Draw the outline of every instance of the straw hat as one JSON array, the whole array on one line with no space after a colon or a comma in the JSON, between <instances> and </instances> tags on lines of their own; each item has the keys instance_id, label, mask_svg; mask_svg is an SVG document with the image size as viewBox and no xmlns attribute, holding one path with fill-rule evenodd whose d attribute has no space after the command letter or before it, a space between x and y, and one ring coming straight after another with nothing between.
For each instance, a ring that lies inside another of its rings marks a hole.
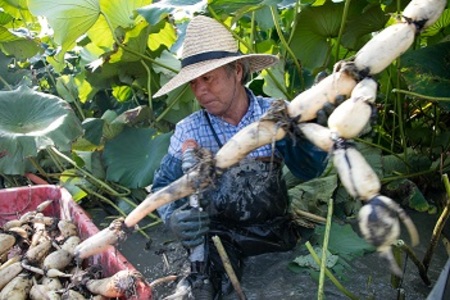
<instances>
[{"instance_id":1,"label":"straw hat","mask_svg":"<svg viewBox=\"0 0 450 300\"><path fill-rule=\"evenodd\" d=\"M255 72L271 66L277 62L278 58L274 55L258 54L252 54L244 55L239 52L237 42L229 31L221 24L215 20L204 16L197 16L192 19L187 28L182 51L181 63L182 67L179 73L164 85L153 97L158 97L168 93L173 90L210 71L234 61L246 58L249 62L251 72Z\"/></svg>"}]
</instances>

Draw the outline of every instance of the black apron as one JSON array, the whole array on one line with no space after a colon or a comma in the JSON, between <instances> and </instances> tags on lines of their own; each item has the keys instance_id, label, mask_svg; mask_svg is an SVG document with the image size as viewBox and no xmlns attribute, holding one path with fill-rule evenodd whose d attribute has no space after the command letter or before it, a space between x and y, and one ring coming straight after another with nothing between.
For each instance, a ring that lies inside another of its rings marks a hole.
<instances>
[{"instance_id":1,"label":"black apron","mask_svg":"<svg viewBox=\"0 0 450 300\"><path fill-rule=\"evenodd\" d=\"M212 283L217 291L221 290L226 294L231 291L232 286L227 276L220 257L211 238L217 235L220 239L224 247L234 271L239 280L242 276L243 258L249 256L272 252L285 251L292 249L296 244L299 236L296 226L288 212L289 201L286 184L282 178L282 166L280 162L268 157L255 159L246 158L237 165L228 169L220 176L215 185L201 195L210 201L208 208L211 222L206 245L207 261L206 269ZM211 123L208 113L204 109L204 114L215 139L221 148L222 144Z\"/></svg>"},{"instance_id":2,"label":"black apron","mask_svg":"<svg viewBox=\"0 0 450 300\"><path fill-rule=\"evenodd\" d=\"M227 170L218 180L216 185L202 195L211 201L207 208L210 214L211 222L207 242L208 263L207 270L215 288L224 291L230 287L221 259L211 239L215 235L220 237L237 277L241 279L242 274L243 258L264 253L291 250L296 244L299 236L295 224L287 212L289 203L286 185L282 177L282 167L280 163L274 162L269 159L265 161L250 159L245 159L238 165Z\"/></svg>"}]
</instances>

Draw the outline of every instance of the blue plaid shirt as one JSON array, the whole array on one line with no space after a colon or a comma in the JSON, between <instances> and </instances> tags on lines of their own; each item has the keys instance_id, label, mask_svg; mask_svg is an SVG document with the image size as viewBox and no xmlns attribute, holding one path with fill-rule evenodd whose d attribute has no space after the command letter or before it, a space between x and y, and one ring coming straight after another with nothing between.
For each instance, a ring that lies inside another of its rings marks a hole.
<instances>
[{"instance_id":1,"label":"blue plaid shirt","mask_svg":"<svg viewBox=\"0 0 450 300\"><path fill-rule=\"evenodd\" d=\"M160 168L156 171L152 187L153 192L166 186L174 181L183 175L181 167L181 147L184 142L189 139L195 140L199 146L208 149L213 153L216 153L220 147L216 140L205 115L204 110L195 112L179 122L176 126L174 133L171 138L168 152L161 161ZM276 142L276 147L275 156L283 158L285 163L293 174L299 178L304 180L308 180L318 176L322 173L326 165L327 153L317 148L306 139L300 138L294 142L287 136L283 140ZM249 107L247 112L237 126L235 126L224 121L219 117L208 113L212 126L222 144L224 144L240 130L254 122L260 119L269 108L273 99L260 96L256 96L247 88L247 94L249 101ZM159 208L158 212L165 223L174 210L184 204L187 199L181 199ZM265 145L249 153L248 157L270 157L272 154L272 145Z\"/></svg>"},{"instance_id":2,"label":"blue plaid shirt","mask_svg":"<svg viewBox=\"0 0 450 300\"><path fill-rule=\"evenodd\" d=\"M195 112L179 122L176 126L175 131L171 139L168 153L181 161L181 145L188 139L194 139L201 147L209 150L213 153L217 153L220 147L214 136L204 113L208 114L212 125L222 145L223 145L242 129L258 120L267 111L270 106L272 99L254 95L251 91L247 89L247 95L249 99L249 106L248 110L237 126L235 126L223 120L219 117L208 113L203 110ZM271 145L266 145L254 150L249 155L249 157L271 156Z\"/></svg>"}]
</instances>

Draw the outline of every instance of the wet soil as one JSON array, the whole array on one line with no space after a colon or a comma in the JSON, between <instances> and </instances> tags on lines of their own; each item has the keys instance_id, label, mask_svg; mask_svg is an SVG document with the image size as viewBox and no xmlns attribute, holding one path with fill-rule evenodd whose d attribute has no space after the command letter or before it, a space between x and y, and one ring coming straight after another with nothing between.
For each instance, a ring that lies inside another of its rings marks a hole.
<instances>
[{"instance_id":1,"label":"wet soil","mask_svg":"<svg viewBox=\"0 0 450 300\"><path fill-rule=\"evenodd\" d=\"M345 271L345 278L339 278L342 285L359 299L426 299L444 266L448 258L443 242L439 240L428 271L428 276L431 281L431 286L426 286L420 277L417 267L407 258L401 289L396 289L391 286L391 276L387 263L375 253L371 253L350 262L351 267ZM318 282L312 278L307 272L301 274L295 273L288 268L288 264L297 256L308 254L299 244L293 251L260 255L247 259L241 284L248 300L275 299L317 299ZM152 239L151 245L140 233L134 233L124 242L119 245L119 249L124 255L144 276L150 283L164 278L168 281L154 286L154 299L162 299L174 290L176 283L169 275L183 275L188 269L189 263L184 250L162 223L146 231ZM420 243L414 250L418 258L422 260L428 246L438 215L433 215L408 211L408 213L414 221L420 233ZM349 299L337 289L331 281L327 280L325 286L325 299ZM445 236L450 236L450 227L447 223L444 232ZM239 299L234 292L224 299ZM403 227L404 240L409 241Z\"/></svg>"}]
</instances>

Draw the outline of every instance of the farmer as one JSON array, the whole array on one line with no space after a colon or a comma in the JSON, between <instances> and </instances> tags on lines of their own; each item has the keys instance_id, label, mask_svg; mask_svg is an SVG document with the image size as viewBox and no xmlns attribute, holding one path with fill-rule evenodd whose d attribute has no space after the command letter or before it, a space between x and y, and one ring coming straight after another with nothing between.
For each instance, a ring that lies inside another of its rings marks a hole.
<instances>
[{"instance_id":1,"label":"farmer","mask_svg":"<svg viewBox=\"0 0 450 300\"><path fill-rule=\"evenodd\" d=\"M264 253L290 250L296 245L299 235L296 226L287 211L289 202L286 185L282 178L283 161L293 174L303 180L308 180L320 175L325 167L327 155L300 136L294 141L289 138L277 141L275 154L269 144L253 151L242 161L224 172L213 185L200 195L200 202L205 204L202 211L190 207L187 199L181 199L158 209L161 218L189 251L196 246L204 247L206 258L191 262L191 274L187 277L194 295L205 292L219 294L232 292L232 286L211 238L216 235L220 237L238 278L242 275L242 258ZM277 56L256 54L243 55L239 53L237 43L230 32L218 22L205 16L198 16L193 18L187 28L182 54L182 67L179 73L158 91L154 97L159 97L187 83L203 109L193 113L178 123L171 139L168 154L162 159L161 164L155 175L152 187L153 192L166 186L182 176L182 147L188 140L215 153L234 135L243 128L259 119L269 108L272 99L256 96L245 85L251 74L273 65L278 61Z\"/></svg>"}]
</instances>

